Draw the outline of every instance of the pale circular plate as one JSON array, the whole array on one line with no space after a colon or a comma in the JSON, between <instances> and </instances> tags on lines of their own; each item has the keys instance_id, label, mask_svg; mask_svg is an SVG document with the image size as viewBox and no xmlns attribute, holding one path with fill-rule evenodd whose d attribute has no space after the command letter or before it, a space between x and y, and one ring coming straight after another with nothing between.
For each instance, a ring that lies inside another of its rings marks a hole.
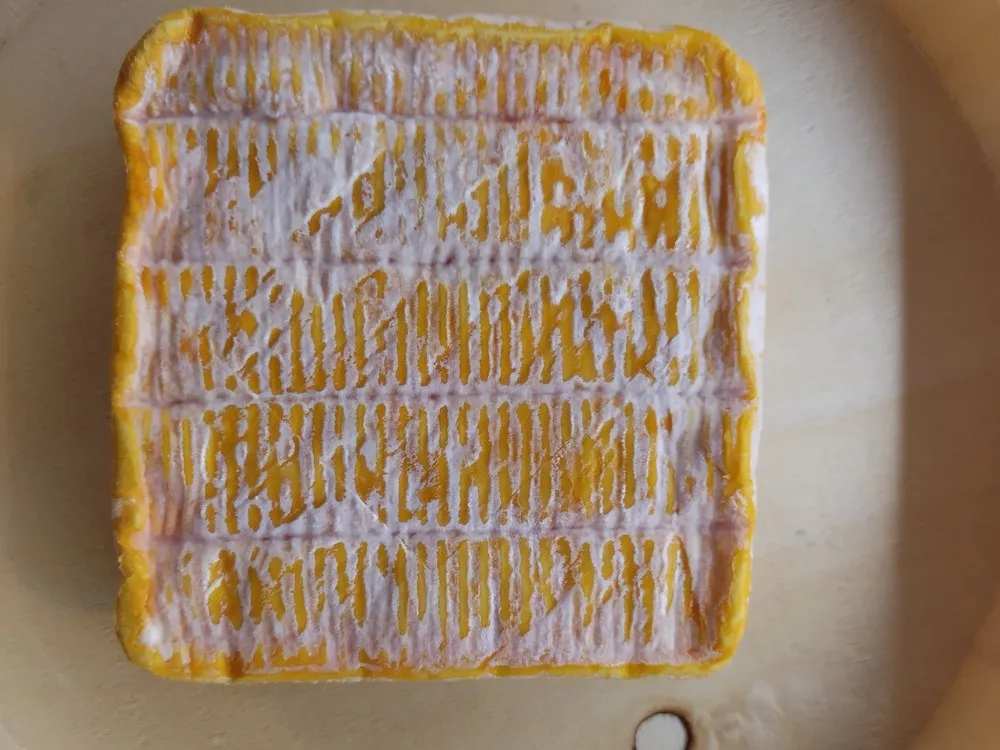
<instances>
[{"instance_id":1,"label":"pale circular plate","mask_svg":"<svg viewBox=\"0 0 1000 750\"><path fill-rule=\"evenodd\" d=\"M171 3L133 0L8 0L0 14L0 633L0 748L514 748L629 749L641 719L666 707L684 711L701 748L790 750L903 746L941 698L986 609L1000 561L1000 504L991 500L1000 483L1000 347L995 345L1000 317L1000 226L988 171L973 140L927 65L877 3L792 0L555 1L420 0L399 8L437 13L498 12L569 20L607 16L649 24L682 23L717 31L760 70L768 97L772 177L764 425L750 626L736 660L717 674L701 680L512 679L472 682L247 686L233 689L159 681L127 663L113 635L113 602L118 580L110 534L109 365L114 256L124 175L112 123L111 93L118 66L130 46ZM309 4L244 2L252 10L305 10Z\"/></svg>"}]
</instances>

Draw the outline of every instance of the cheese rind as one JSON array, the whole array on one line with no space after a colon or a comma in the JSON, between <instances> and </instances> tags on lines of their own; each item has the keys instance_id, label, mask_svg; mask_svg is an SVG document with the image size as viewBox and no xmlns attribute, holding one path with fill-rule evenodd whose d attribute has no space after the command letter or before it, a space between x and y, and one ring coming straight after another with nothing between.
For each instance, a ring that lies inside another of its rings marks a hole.
<instances>
[{"instance_id":1,"label":"cheese rind","mask_svg":"<svg viewBox=\"0 0 1000 750\"><path fill-rule=\"evenodd\" d=\"M709 35L685 29L648 32L603 25L564 29L535 23L343 13L278 18L215 10L180 12L161 21L128 56L116 89L116 114L129 176L119 269L114 401L117 459L115 527L125 577L118 605L118 631L129 657L160 675L208 680L379 677L411 678L544 673L622 675L703 673L732 655L745 622L758 422L766 194L763 102L757 77L727 47Z\"/></svg>"}]
</instances>

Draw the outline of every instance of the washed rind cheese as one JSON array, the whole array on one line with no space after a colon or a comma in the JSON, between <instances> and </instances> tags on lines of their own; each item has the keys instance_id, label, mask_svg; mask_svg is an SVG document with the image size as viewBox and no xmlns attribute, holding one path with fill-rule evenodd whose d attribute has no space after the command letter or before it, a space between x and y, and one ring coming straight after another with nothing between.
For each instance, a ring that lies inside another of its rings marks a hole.
<instances>
[{"instance_id":1,"label":"washed rind cheese","mask_svg":"<svg viewBox=\"0 0 1000 750\"><path fill-rule=\"evenodd\" d=\"M759 405L766 197L763 94L751 68L715 37L688 29L644 31L604 24L563 27L528 21L342 13L273 17L206 9L168 15L146 34L126 60L115 93L116 120L126 161L127 194L118 267L113 411L116 440L115 530L124 578L118 602L118 633L129 658L162 676L203 680L469 677L485 675L705 673L731 656L744 628L748 595Z\"/></svg>"}]
</instances>

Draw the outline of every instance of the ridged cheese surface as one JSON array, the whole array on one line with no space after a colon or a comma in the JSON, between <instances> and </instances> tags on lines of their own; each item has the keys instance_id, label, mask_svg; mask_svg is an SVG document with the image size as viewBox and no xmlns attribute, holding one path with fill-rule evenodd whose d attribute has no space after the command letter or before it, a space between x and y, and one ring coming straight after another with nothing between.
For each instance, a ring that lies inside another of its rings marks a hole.
<instances>
[{"instance_id":1,"label":"ridged cheese surface","mask_svg":"<svg viewBox=\"0 0 1000 750\"><path fill-rule=\"evenodd\" d=\"M607 26L556 28L528 22L346 14L270 18L225 11L183 12L160 21L129 56L116 91L116 110L128 169L128 197L119 266L115 410L118 451L116 527L125 579L119 601L119 634L131 657L159 674L197 679L468 676L481 674L702 672L731 655L742 630L748 591L763 294L762 267L766 199L763 102L754 73L715 38L689 30L643 32Z\"/></svg>"}]
</instances>

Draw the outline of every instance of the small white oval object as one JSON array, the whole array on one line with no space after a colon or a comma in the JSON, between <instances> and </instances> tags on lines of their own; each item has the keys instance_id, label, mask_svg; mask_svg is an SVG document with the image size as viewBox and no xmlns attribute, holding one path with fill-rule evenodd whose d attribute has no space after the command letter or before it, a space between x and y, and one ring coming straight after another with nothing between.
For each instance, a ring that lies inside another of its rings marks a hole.
<instances>
[{"instance_id":1,"label":"small white oval object","mask_svg":"<svg viewBox=\"0 0 1000 750\"><path fill-rule=\"evenodd\" d=\"M686 750L689 746L691 737L687 724L681 717L674 713L668 712L661 712L652 715L643 720L636 729L634 746L634 750Z\"/></svg>"}]
</instances>

